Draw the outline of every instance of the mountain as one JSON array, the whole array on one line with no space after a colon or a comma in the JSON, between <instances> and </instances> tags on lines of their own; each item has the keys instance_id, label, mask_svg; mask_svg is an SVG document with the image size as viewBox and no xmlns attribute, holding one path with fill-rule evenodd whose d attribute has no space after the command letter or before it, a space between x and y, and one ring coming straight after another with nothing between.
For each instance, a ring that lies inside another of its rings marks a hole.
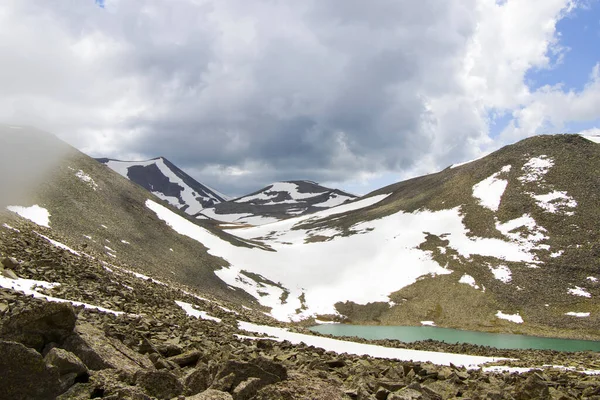
<instances>
[{"instance_id":1,"label":"mountain","mask_svg":"<svg viewBox=\"0 0 600 400\"><path fill-rule=\"evenodd\" d=\"M127 178L151 192L158 197L190 215L195 215L204 208L213 206L227 200L228 197L209 187L198 182L176 166L164 157L160 157L145 161L122 161L105 158L98 158L97 160Z\"/></svg>"},{"instance_id":2,"label":"mountain","mask_svg":"<svg viewBox=\"0 0 600 400\"><path fill-rule=\"evenodd\" d=\"M600 200L600 146L578 135L553 135L530 138L463 165L382 188L356 201L323 211L266 225L228 231L239 237L260 242L274 251L237 248L218 242L210 243L198 234L198 239L232 265L214 272L230 285L245 290L262 304L272 308L272 315L283 320L306 318L315 314L321 319L333 319L363 324L413 325L425 323L454 328L553 336L598 338L600 282L599 240Z\"/></svg>"},{"instance_id":3,"label":"mountain","mask_svg":"<svg viewBox=\"0 0 600 400\"><path fill-rule=\"evenodd\" d=\"M201 215L220 221L243 224L261 225L300 215L309 214L339 205L353 200L357 197L337 189L328 188L311 181L285 181L271 184L256 192L225 202L220 203L202 211Z\"/></svg>"},{"instance_id":4,"label":"mountain","mask_svg":"<svg viewBox=\"0 0 600 400\"><path fill-rule=\"evenodd\" d=\"M148 191L48 134L31 128L0 125L0 183L0 370L0 390L5 398L163 398L304 399L481 397L492 392L518 398L525 390L531 398L587 396L600 384L597 359L586 352L507 350L431 341L410 344L389 340L337 339L315 335L300 325L278 321L308 318L304 323L314 323L313 317L364 323L428 323L503 332L520 331L546 335L598 338L597 224L600 151L597 144L577 136L536 137L510 146L477 161L381 189L369 196L318 212L264 225L223 231L207 220L199 220L152 196Z\"/></svg>"}]
</instances>

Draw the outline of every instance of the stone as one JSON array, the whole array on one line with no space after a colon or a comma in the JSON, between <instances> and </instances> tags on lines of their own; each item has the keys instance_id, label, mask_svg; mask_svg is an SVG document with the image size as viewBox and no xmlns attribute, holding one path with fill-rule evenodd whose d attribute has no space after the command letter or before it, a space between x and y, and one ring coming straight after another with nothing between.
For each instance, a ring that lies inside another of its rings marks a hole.
<instances>
[{"instance_id":1,"label":"stone","mask_svg":"<svg viewBox=\"0 0 600 400\"><path fill-rule=\"evenodd\" d=\"M226 392L216 390L212 389L208 389L201 393L185 398L187 400L233 400L232 395Z\"/></svg>"},{"instance_id":2,"label":"stone","mask_svg":"<svg viewBox=\"0 0 600 400\"><path fill-rule=\"evenodd\" d=\"M19 279L18 275L12 270L10 269L1 269L0 271L2 276L3 276L9 279L13 279L14 280Z\"/></svg>"},{"instance_id":3,"label":"stone","mask_svg":"<svg viewBox=\"0 0 600 400\"><path fill-rule=\"evenodd\" d=\"M385 400L387 399L390 392L389 390L382 387L381 387L376 391L375 396L375 398L378 400Z\"/></svg>"},{"instance_id":4,"label":"stone","mask_svg":"<svg viewBox=\"0 0 600 400\"><path fill-rule=\"evenodd\" d=\"M180 366L180 367L184 367L196 364L202 355L201 351L196 350L192 350L178 355L173 356L168 358L168 361L172 362Z\"/></svg>"},{"instance_id":5,"label":"stone","mask_svg":"<svg viewBox=\"0 0 600 400\"><path fill-rule=\"evenodd\" d=\"M48 367L39 353L32 349L20 343L7 341L0 341L0 393L2 398L18 400L19 399L54 399L61 391L61 385L58 372L54 369Z\"/></svg>"},{"instance_id":6,"label":"stone","mask_svg":"<svg viewBox=\"0 0 600 400\"><path fill-rule=\"evenodd\" d=\"M422 393L414 389L408 388L404 388L397 392L392 393L388 395L387 400L418 400L423 399L423 397Z\"/></svg>"},{"instance_id":7,"label":"stone","mask_svg":"<svg viewBox=\"0 0 600 400\"><path fill-rule=\"evenodd\" d=\"M7 317L3 324L0 334L3 339L19 342L40 352L41 352L46 345L52 342L61 343L72 333L75 326L76 318L73 308L69 303L63 303L46 302L41 304L33 303L36 305L31 308Z\"/></svg>"},{"instance_id":8,"label":"stone","mask_svg":"<svg viewBox=\"0 0 600 400\"><path fill-rule=\"evenodd\" d=\"M143 389L144 392L150 396L160 399L170 399L178 396L183 393L184 387L175 375L167 371L139 371L136 375L136 379L135 381L136 385Z\"/></svg>"},{"instance_id":9,"label":"stone","mask_svg":"<svg viewBox=\"0 0 600 400\"><path fill-rule=\"evenodd\" d=\"M93 393L94 393L95 387L92 383L77 383L70 387L68 391L65 392L56 398L56 400L87 400L91 398Z\"/></svg>"},{"instance_id":10,"label":"stone","mask_svg":"<svg viewBox=\"0 0 600 400\"><path fill-rule=\"evenodd\" d=\"M211 377L209 369L206 365L201 365L195 369L187 375L184 379L185 390L187 395L193 395L204 391L208 389L210 385L211 381Z\"/></svg>"},{"instance_id":11,"label":"stone","mask_svg":"<svg viewBox=\"0 0 600 400\"><path fill-rule=\"evenodd\" d=\"M103 397L103 399L108 400L120 400L124 399L131 400L152 400L152 398L142 392L140 388L136 387L130 387L126 387L120 388L110 393Z\"/></svg>"},{"instance_id":12,"label":"stone","mask_svg":"<svg viewBox=\"0 0 600 400\"><path fill-rule=\"evenodd\" d=\"M346 364L344 360L342 359L335 359L333 360L327 361L325 364L330 368L340 368L345 366Z\"/></svg>"},{"instance_id":13,"label":"stone","mask_svg":"<svg viewBox=\"0 0 600 400\"><path fill-rule=\"evenodd\" d=\"M89 324L82 324L77 326L75 333L67 338L63 344L63 348L73 353L80 358L87 367L92 370L100 370L108 368L120 369L133 373L141 369L147 369L154 370L154 367L150 360L145 356L135 352L124 345L116 339L108 337L100 330Z\"/></svg>"},{"instance_id":14,"label":"stone","mask_svg":"<svg viewBox=\"0 0 600 400\"><path fill-rule=\"evenodd\" d=\"M538 374L534 372L535 373L530 374L525 381L517 386L515 392L515 399L518 400L543 399L549 398L549 390L548 386L542 377Z\"/></svg>"},{"instance_id":15,"label":"stone","mask_svg":"<svg viewBox=\"0 0 600 400\"><path fill-rule=\"evenodd\" d=\"M44 359L47 364L57 368L58 371L61 376L68 374L75 373L77 378L88 374L88 370L84 363L74 354L63 349L57 348L52 348L45 357Z\"/></svg>"},{"instance_id":16,"label":"stone","mask_svg":"<svg viewBox=\"0 0 600 400\"><path fill-rule=\"evenodd\" d=\"M224 388L228 391L236 387L242 382L252 377L260 379L261 387L287 379L287 369L282 365L262 358L258 358L250 362L235 361L229 360L218 373L215 379L219 380L233 373L233 380L230 388Z\"/></svg>"},{"instance_id":17,"label":"stone","mask_svg":"<svg viewBox=\"0 0 600 400\"><path fill-rule=\"evenodd\" d=\"M3 257L1 263L2 267L6 268L7 269L12 270L18 266L19 264L17 260L15 258L11 257Z\"/></svg>"},{"instance_id":18,"label":"stone","mask_svg":"<svg viewBox=\"0 0 600 400\"><path fill-rule=\"evenodd\" d=\"M171 343L166 343L168 344L162 344L156 347L156 349L159 353L165 357L170 357L182 354L182 349L179 345Z\"/></svg>"},{"instance_id":19,"label":"stone","mask_svg":"<svg viewBox=\"0 0 600 400\"><path fill-rule=\"evenodd\" d=\"M260 378L252 377L247 379L239 384L235 388L232 393L234 400L248 400L254 396L263 385Z\"/></svg>"}]
</instances>

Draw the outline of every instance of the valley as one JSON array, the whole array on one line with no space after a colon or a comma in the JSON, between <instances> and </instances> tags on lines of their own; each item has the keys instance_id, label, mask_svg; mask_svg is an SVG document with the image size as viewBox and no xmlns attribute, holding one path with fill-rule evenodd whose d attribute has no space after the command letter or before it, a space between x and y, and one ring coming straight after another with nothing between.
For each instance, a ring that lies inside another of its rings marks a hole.
<instances>
[{"instance_id":1,"label":"valley","mask_svg":"<svg viewBox=\"0 0 600 400\"><path fill-rule=\"evenodd\" d=\"M195 396L212 389L237 399L298 398L393 398L410 392L436 399L492 393L530 393L558 398L591 396L598 384L600 361L595 352L563 353L545 350L503 350L482 346L426 341L405 343L395 340L337 339L313 333L306 327L328 322L362 325L432 326L485 332L600 340L598 233L600 150L596 142L577 135L538 136L516 143L475 161L382 188L360 198L307 181L279 182L234 200L193 180L164 158L106 166L44 132L29 128L0 128L6 144L2 151L12 154L10 169L2 168L3 200L0 225L2 342L34 364L53 347L76 355L85 366L77 377L44 369L38 378L49 384L39 399L68 392L67 398L92 398L95 392L106 398ZM72 321L64 333L40 332L30 327L54 324L48 304L56 304ZM168 392L152 386L144 376L170 383ZM39 150L44 141L43 166L29 164ZM29 371L14 375L15 382ZM25 387L11 387L15 394Z\"/></svg>"}]
</instances>

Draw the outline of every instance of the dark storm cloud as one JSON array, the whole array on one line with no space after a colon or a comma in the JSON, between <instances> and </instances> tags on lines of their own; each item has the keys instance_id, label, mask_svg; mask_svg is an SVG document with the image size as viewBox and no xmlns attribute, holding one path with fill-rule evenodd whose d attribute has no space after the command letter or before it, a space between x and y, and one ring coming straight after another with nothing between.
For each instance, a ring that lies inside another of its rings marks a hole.
<instances>
[{"instance_id":1,"label":"dark storm cloud","mask_svg":"<svg viewBox=\"0 0 600 400\"><path fill-rule=\"evenodd\" d=\"M375 3L353 0L288 2L280 1L106 1L104 10L82 1L66 1L58 8L49 6L46 2L29 0L12 6L33 15L45 15L60 21L66 32L56 33L76 52L65 57L57 79L73 85L75 94L69 94L83 109L68 116L80 129L61 133L64 138L96 156L125 157L132 154L145 157L166 156L182 168L195 172L195 177L226 191L241 192L256 189L274 180L304 178L318 181L343 182L364 174L413 168L426 155L451 159L462 150L454 144L482 137L478 111L459 109L458 122L439 133L436 128L444 122L432 114L431 97L452 95L462 90L456 78L461 73L467 43L476 26L470 2L458 2L381 0ZM83 104L94 110L94 104L107 109L98 116L84 114ZM79 86L68 75L75 70Z\"/></svg>"}]
</instances>

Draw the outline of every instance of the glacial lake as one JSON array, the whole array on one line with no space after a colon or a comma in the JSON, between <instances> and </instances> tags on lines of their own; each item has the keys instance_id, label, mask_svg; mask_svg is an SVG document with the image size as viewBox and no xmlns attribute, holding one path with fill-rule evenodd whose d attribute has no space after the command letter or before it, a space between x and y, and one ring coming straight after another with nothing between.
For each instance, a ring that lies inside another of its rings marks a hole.
<instances>
[{"instance_id":1,"label":"glacial lake","mask_svg":"<svg viewBox=\"0 0 600 400\"><path fill-rule=\"evenodd\" d=\"M467 343L505 349L545 349L561 351L600 351L600 341L573 340L569 339L548 338L508 334L499 334L451 329L425 326L371 326L336 324L323 324L309 328L316 332L338 336L355 336L367 339L395 339L405 342L412 342L431 339L448 343Z\"/></svg>"}]
</instances>

